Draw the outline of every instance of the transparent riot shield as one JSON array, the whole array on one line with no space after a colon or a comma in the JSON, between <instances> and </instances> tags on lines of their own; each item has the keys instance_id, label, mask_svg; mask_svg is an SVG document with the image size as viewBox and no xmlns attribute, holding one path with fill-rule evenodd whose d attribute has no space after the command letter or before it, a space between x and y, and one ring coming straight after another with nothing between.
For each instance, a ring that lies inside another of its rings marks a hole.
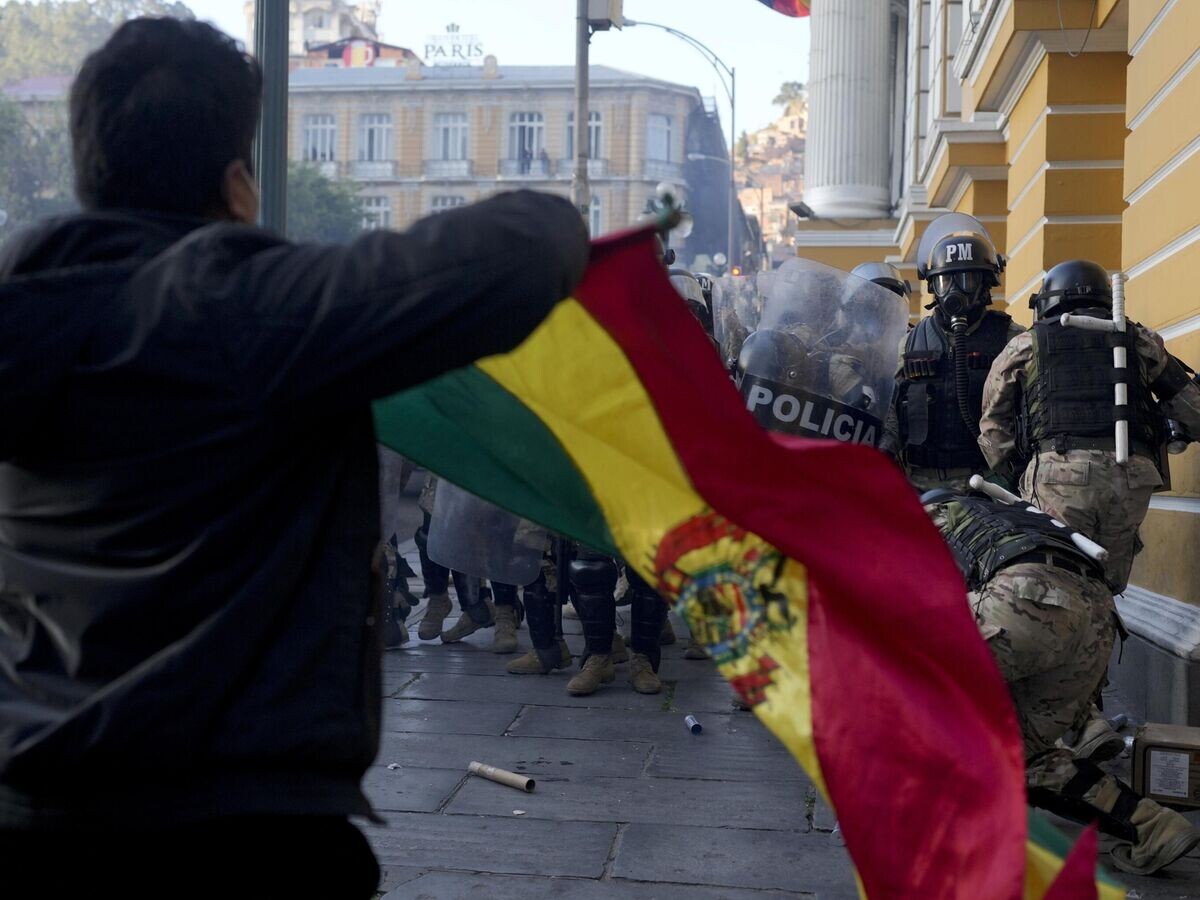
<instances>
[{"instance_id":1,"label":"transparent riot shield","mask_svg":"<svg viewBox=\"0 0 1200 900\"><path fill-rule=\"evenodd\" d=\"M924 279L925 268L929 265L930 255L936 245L942 238L954 235L982 235L994 248L995 244L985 226L975 217L957 212L944 214L931 221L922 235L917 251L918 277Z\"/></svg>"},{"instance_id":2,"label":"transparent riot shield","mask_svg":"<svg viewBox=\"0 0 1200 900\"><path fill-rule=\"evenodd\" d=\"M757 326L761 303L754 276L724 276L714 282L713 294L714 336L720 346L723 360L731 363L737 359L745 339Z\"/></svg>"},{"instance_id":3,"label":"transparent riot shield","mask_svg":"<svg viewBox=\"0 0 1200 900\"><path fill-rule=\"evenodd\" d=\"M538 576L547 538L546 531L446 481L440 481L437 489L428 538L427 553L434 562L465 574L506 584L525 585L532 583Z\"/></svg>"},{"instance_id":4,"label":"transparent riot shield","mask_svg":"<svg viewBox=\"0 0 1200 900\"><path fill-rule=\"evenodd\" d=\"M899 345L907 327L908 309L904 299L887 289L843 271L807 260L797 259L785 261L773 278L757 330L745 340L739 358L739 388L749 410L766 429L782 433L875 445L881 436L883 421L892 398Z\"/></svg>"}]
</instances>

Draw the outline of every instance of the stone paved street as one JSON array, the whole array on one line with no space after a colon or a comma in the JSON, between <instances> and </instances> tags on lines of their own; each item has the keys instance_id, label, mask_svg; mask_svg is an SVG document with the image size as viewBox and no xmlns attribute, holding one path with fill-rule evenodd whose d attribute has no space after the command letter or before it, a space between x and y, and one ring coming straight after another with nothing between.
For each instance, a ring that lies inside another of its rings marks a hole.
<instances>
[{"instance_id":1,"label":"stone paved street","mask_svg":"<svg viewBox=\"0 0 1200 900\"><path fill-rule=\"evenodd\" d=\"M701 900L788 897L857 898L848 857L832 833L834 818L794 760L751 714L732 710L729 689L710 662L684 660L687 629L672 615L679 642L663 649L663 693L654 697L634 693L627 683L627 664L617 667L617 680L590 697L569 697L564 686L575 669L546 676L512 676L503 671L510 658L490 653L491 630L481 630L461 643L420 642L415 635L422 608L409 617L410 643L384 656L384 731L380 755L366 778L367 792L388 824L365 827L385 871L380 891L390 900L405 898L647 898ZM1157 878L1120 877L1134 899L1200 897L1200 858L1194 855ZM472 759L530 775L538 781L535 793L527 794L466 774ZM418 478L406 494L387 486L385 522L405 536L419 523L412 502ZM583 649L579 622L567 618L563 625L573 652ZM692 712L705 726L701 736L690 735L682 719ZM420 568L411 540L402 546L415 572ZM1056 818L1055 823L1074 838L1081 829ZM522 625L519 653L530 646ZM1102 862L1112 841L1102 839Z\"/></svg>"},{"instance_id":2,"label":"stone paved street","mask_svg":"<svg viewBox=\"0 0 1200 900\"><path fill-rule=\"evenodd\" d=\"M617 680L591 697L573 698L564 693L570 671L547 676L512 676L503 670L510 658L490 653L491 631L480 631L461 644L420 643L415 637L419 612L410 618L411 643L385 655L385 704L381 753L367 780L368 793L388 824L367 829L385 872L381 888L388 898L658 897L664 900L792 897L855 898L848 857L830 833L834 822L799 768L751 714L732 710L726 685L710 662L683 660L687 630L675 619L680 641L664 649L662 695L635 694L627 683L627 665L618 666ZM467 774L472 759L532 775L538 783L529 795ZM578 621L563 623L573 650L583 647ZM691 736L682 719L691 712L703 723L703 735ZM521 653L529 646L527 632L521 628Z\"/></svg>"}]
</instances>

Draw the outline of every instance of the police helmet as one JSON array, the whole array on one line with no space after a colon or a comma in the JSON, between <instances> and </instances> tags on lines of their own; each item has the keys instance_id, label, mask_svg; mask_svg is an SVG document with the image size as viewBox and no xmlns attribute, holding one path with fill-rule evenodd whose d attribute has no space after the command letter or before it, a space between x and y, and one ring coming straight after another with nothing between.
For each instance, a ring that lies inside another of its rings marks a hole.
<instances>
[{"instance_id":1,"label":"police helmet","mask_svg":"<svg viewBox=\"0 0 1200 900\"><path fill-rule=\"evenodd\" d=\"M997 254L990 241L981 234L965 232L949 234L937 241L931 249L927 259L919 262L918 276L928 282L930 289L935 296L945 296L956 288L970 297L982 289L997 286L1004 267L1004 258Z\"/></svg>"},{"instance_id":2,"label":"police helmet","mask_svg":"<svg viewBox=\"0 0 1200 900\"><path fill-rule=\"evenodd\" d=\"M1070 260L1057 265L1047 272L1040 290L1031 296L1029 305L1039 320L1054 317L1081 307L1101 307L1112 310L1112 290L1108 272L1097 263L1085 260Z\"/></svg>"},{"instance_id":3,"label":"police helmet","mask_svg":"<svg viewBox=\"0 0 1200 900\"><path fill-rule=\"evenodd\" d=\"M756 330L746 338L739 353L737 366L740 374L758 375L789 384L799 382L808 354L802 341L793 333L769 328Z\"/></svg>"},{"instance_id":4,"label":"police helmet","mask_svg":"<svg viewBox=\"0 0 1200 900\"><path fill-rule=\"evenodd\" d=\"M860 264L852 270L851 274L880 285L902 297L908 298L911 293L911 287L907 280L903 278L897 267L889 263L881 262L869 262Z\"/></svg>"}]
</instances>

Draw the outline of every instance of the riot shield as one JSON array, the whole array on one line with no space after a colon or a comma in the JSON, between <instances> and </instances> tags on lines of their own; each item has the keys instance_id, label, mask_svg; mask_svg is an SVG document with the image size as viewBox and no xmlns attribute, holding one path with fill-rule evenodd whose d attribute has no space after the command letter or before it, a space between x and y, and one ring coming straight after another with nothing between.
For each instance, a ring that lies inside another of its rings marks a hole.
<instances>
[{"instance_id":1,"label":"riot shield","mask_svg":"<svg viewBox=\"0 0 1200 900\"><path fill-rule=\"evenodd\" d=\"M714 336L720 346L723 359L730 362L737 359L745 339L757 326L760 302L754 278L750 276L724 276L714 282L713 293Z\"/></svg>"},{"instance_id":2,"label":"riot shield","mask_svg":"<svg viewBox=\"0 0 1200 900\"><path fill-rule=\"evenodd\" d=\"M751 413L768 430L795 435L876 445L881 436L883 421L891 401L899 345L907 326L908 308L903 298L883 287L839 270L806 259L788 260L776 273L764 305L758 329L745 340L739 359L739 388Z\"/></svg>"},{"instance_id":3,"label":"riot shield","mask_svg":"<svg viewBox=\"0 0 1200 900\"><path fill-rule=\"evenodd\" d=\"M439 481L428 536L427 552L431 560L452 570L502 583L522 586L532 583L538 576L547 538L546 531L446 481Z\"/></svg>"},{"instance_id":4,"label":"riot shield","mask_svg":"<svg viewBox=\"0 0 1200 900\"><path fill-rule=\"evenodd\" d=\"M925 280L925 269L929 263L930 255L936 245L942 238L954 235L982 235L994 248L995 244L984 225L976 218L967 214L955 212L941 215L929 223L924 232L919 243L916 259L918 267L918 278Z\"/></svg>"}]
</instances>

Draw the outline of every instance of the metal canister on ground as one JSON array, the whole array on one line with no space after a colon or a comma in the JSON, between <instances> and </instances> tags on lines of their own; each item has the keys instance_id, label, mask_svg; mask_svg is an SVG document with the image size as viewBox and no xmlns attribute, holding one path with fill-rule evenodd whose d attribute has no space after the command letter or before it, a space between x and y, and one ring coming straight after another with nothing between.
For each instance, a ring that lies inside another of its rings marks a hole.
<instances>
[{"instance_id":1,"label":"metal canister on ground","mask_svg":"<svg viewBox=\"0 0 1200 900\"><path fill-rule=\"evenodd\" d=\"M690 714L685 717L685 724L689 731L694 735L698 735L702 733L702 726L695 716Z\"/></svg>"},{"instance_id":2,"label":"metal canister on ground","mask_svg":"<svg viewBox=\"0 0 1200 900\"><path fill-rule=\"evenodd\" d=\"M468 768L469 773L525 792L532 792L535 787L535 781L530 777L476 761L472 761Z\"/></svg>"}]
</instances>

